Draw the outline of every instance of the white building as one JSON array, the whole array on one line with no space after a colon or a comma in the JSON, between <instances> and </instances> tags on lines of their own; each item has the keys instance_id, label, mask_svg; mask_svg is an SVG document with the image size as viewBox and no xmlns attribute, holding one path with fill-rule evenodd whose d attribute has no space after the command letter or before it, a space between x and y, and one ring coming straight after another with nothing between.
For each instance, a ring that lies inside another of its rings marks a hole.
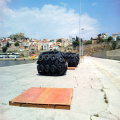
<instances>
[{"instance_id":1,"label":"white building","mask_svg":"<svg viewBox=\"0 0 120 120\"><path fill-rule=\"evenodd\" d=\"M70 43L68 44L72 45L72 42L75 41L75 38L71 38L73 37L71 36L70 35L68 39Z\"/></svg>"},{"instance_id":2,"label":"white building","mask_svg":"<svg viewBox=\"0 0 120 120\"><path fill-rule=\"evenodd\" d=\"M107 39L108 38L107 33L106 31L106 33L98 34L98 38Z\"/></svg>"},{"instance_id":3,"label":"white building","mask_svg":"<svg viewBox=\"0 0 120 120\"><path fill-rule=\"evenodd\" d=\"M49 43L44 43L43 46L43 50L49 50Z\"/></svg>"}]
</instances>

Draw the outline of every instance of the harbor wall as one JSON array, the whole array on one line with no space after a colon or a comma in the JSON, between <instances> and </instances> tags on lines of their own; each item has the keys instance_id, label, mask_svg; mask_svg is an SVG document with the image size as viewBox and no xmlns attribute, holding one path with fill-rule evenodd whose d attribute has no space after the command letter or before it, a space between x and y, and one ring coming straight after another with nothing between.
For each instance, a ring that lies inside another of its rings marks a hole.
<instances>
[{"instance_id":1,"label":"harbor wall","mask_svg":"<svg viewBox=\"0 0 120 120\"><path fill-rule=\"evenodd\" d=\"M37 60L39 58L32 58L28 57L24 57L22 58L0 58L0 61L4 60L4 61L8 60L13 61L11 60L20 61L21 61L25 60L23 61L28 60Z\"/></svg>"},{"instance_id":2,"label":"harbor wall","mask_svg":"<svg viewBox=\"0 0 120 120\"><path fill-rule=\"evenodd\" d=\"M95 57L96 57L108 59L119 60L120 60L120 49L116 49L116 50L107 51L94 53L90 56Z\"/></svg>"}]
</instances>

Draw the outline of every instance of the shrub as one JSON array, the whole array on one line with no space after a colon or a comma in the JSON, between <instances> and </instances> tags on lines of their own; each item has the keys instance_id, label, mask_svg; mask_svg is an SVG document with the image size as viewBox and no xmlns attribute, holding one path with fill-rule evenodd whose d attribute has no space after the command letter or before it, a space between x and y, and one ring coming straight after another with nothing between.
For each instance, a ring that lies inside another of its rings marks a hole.
<instances>
[{"instance_id":1,"label":"shrub","mask_svg":"<svg viewBox=\"0 0 120 120\"><path fill-rule=\"evenodd\" d=\"M108 42L111 42L113 39L113 37L109 36L108 38Z\"/></svg>"},{"instance_id":2,"label":"shrub","mask_svg":"<svg viewBox=\"0 0 120 120\"><path fill-rule=\"evenodd\" d=\"M99 115L98 114L94 114L95 117L99 117Z\"/></svg>"},{"instance_id":3,"label":"shrub","mask_svg":"<svg viewBox=\"0 0 120 120\"><path fill-rule=\"evenodd\" d=\"M108 42L108 39L104 39L104 42Z\"/></svg>"},{"instance_id":4,"label":"shrub","mask_svg":"<svg viewBox=\"0 0 120 120\"><path fill-rule=\"evenodd\" d=\"M105 103L108 104L108 100L106 99L105 98Z\"/></svg>"},{"instance_id":5,"label":"shrub","mask_svg":"<svg viewBox=\"0 0 120 120\"><path fill-rule=\"evenodd\" d=\"M15 46L19 46L19 42L17 42L19 41L15 42L14 46L15 44Z\"/></svg>"},{"instance_id":6,"label":"shrub","mask_svg":"<svg viewBox=\"0 0 120 120\"><path fill-rule=\"evenodd\" d=\"M24 54L22 54L19 56L24 57Z\"/></svg>"},{"instance_id":7,"label":"shrub","mask_svg":"<svg viewBox=\"0 0 120 120\"><path fill-rule=\"evenodd\" d=\"M100 38L97 43L101 43L104 42L104 39Z\"/></svg>"},{"instance_id":8,"label":"shrub","mask_svg":"<svg viewBox=\"0 0 120 120\"><path fill-rule=\"evenodd\" d=\"M113 50L116 49L116 42L114 41L112 41L112 46Z\"/></svg>"},{"instance_id":9,"label":"shrub","mask_svg":"<svg viewBox=\"0 0 120 120\"><path fill-rule=\"evenodd\" d=\"M87 40L89 41L87 41L82 45L92 44L91 40Z\"/></svg>"}]
</instances>

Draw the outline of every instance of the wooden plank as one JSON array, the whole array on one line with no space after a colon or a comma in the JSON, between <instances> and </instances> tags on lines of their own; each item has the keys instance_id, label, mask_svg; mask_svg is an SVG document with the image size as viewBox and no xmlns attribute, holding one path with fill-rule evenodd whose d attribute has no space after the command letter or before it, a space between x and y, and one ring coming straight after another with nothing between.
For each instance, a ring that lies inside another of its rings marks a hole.
<instances>
[{"instance_id":1,"label":"wooden plank","mask_svg":"<svg viewBox=\"0 0 120 120\"><path fill-rule=\"evenodd\" d=\"M70 105L63 105L65 106L61 105L57 105L56 104L55 109L65 109L70 110Z\"/></svg>"},{"instance_id":2,"label":"wooden plank","mask_svg":"<svg viewBox=\"0 0 120 120\"><path fill-rule=\"evenodd\" d=\"M75 67L68 67L68 70L75 70Z\"/></svg>"},{"instance_id":3,"label":"wooden plank","mask_svg":"<svg viewBox=\"0 0 120 120\"><path fill-rule=\"evenodd\" d=\"M63 109L70 110L70 105L55 105L49 104L51 105L47 104L36 104L28 103L30 104L26 103L18 103L14 102L13 104L13 102L9 102L9 105L17 106L24 107L31 107L44 108L58 109Z\"/></svg>"},{"instance_id":4,"label":"wooden plank","mask_svg":"<svg viewBox=\"0 0 120 120\"><path fill-rule=\"evenodd\" d=\"M26 107L34 107L45 108L62 109L70 109L71 102L73 90L73 88L37 88L34 87L30 88L24 92L20 95L9 101L9 105L21 106Z\"/></svg>"}]
</instances>

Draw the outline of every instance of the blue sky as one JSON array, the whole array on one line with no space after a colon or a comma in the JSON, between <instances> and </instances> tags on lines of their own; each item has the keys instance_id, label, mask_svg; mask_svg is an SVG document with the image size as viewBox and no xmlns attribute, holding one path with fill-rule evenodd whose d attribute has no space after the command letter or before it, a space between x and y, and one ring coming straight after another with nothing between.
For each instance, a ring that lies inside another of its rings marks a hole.
<instances>
[{"instance_id":1,"label":"blue sky","mask_svg":"<svg viewBox=\"0 0 120 120\"><path fill-rule=\"evenodd\" d=\"M19 33L20 32L24 32L26 37L33 38L41 39L48 38L46 39L61 38L69 38L67 37L72 36L74 37L79 34L79 18L80 0L28 0L0 0L0 9L1 7L0 16L0 37L6 37L10 35L11 34ZM84 31L82 31L82 37L85 39L90 39L90 37L96 37L98 33L103 33L107 32L109 36L113 33L115 33L120 32L120 12L119 14L120 8L119 9L120 4L120 0L81 0L81 28L84 28Z\"/></svg>"}]
</instances>

